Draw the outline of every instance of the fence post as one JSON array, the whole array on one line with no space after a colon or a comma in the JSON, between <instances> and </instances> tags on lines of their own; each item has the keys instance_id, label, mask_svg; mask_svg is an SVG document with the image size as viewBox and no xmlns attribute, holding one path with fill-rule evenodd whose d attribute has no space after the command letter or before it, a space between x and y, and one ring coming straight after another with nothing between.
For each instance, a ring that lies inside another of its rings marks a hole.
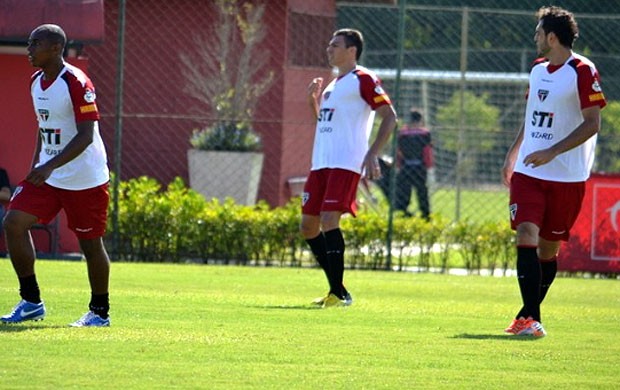
<instances>
[{"instance_id":1,"label":"fence post","mask_svg":"<svg viewBox=\"0 0 620 390\"><path fill-rule=\"evenodd\" d=\"M469 8L464 6L462 15L461 34L460 59L460 91L459 120L457 156L456 182L455 219L459 222L461 213L462 168L465 139L465 128L466 124L465 109L465 99L466 79L468 52L468 37L469 15Z\"/></svg>"},{"instance_id":2,"label":"fence post","mask_svg":"<svg viewBox=\"0 0 620 390\"><path fill-rule=\"evenodd\" d=\"M400 111L400 89L401 73L403 66L403 47L405 31L405 0L399 1L399 23L397 51L397 60L394 97L393 100L397 116ZM393 221L396 178L395 169L390 169L389 193L390 191L389 201L388 224L386 242L387 254L385 266L387 270L391 269L392 256ZM391 150L391 154L393 158L393 164L396 164L396 154L398 130L398 123L393 130Z\"/></svg>"},{"instance_id":3,"label":"fence post","mask_svg":"<svg viewBox=\"0 0 620 390\"><path fill-rule=\"evenodd\" d=\"M118 260L120 251L119 220L119 189L121 177L122 155L122 121L124 65L124 47L126 10L126 0L119 0L119 8L117 62L115 109L115 154L114 169L115 173L112 185L113 199L112 221L113 225L113 255L113 259Z\"/></svg>"}]
</instances>

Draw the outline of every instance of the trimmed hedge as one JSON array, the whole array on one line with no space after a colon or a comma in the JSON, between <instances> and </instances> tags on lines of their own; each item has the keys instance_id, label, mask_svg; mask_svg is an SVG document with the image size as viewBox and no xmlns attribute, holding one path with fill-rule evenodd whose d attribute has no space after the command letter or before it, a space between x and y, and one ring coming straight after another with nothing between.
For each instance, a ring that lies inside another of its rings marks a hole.
<instances>
[{"instance_id":1,"label":"trimmed hedge","mask_svg":"<svg viewBox=\"0 0 620 390\"><path fill-rule=\"evenodd\" d=\"M108 249L117 258L125 261L226 263L264 265L314 265L314 261L299 231L300 213L300 199L295 197L283 207L272 208L262 201L255 206L238 205L231 199L206 201L202 195L188 188L178 177L164 190L156 180L145 176L120 183L118 204L119 210L117 245L111 241L114 233L111 220L106 238ZM424 270L435 269L444 272L451 268L465 268L473 272L483 269L514 269L514 234L507 223L472 224L467 222L454 223L434 216L430 221L419 218L405 218L397 214L393 220L392 247L392 264L386 264L388 226L387 216L362 211L356 218L343 217L342 228L347 244L345 259L349 268L373 269Z\"/></svg>"}]
</instances>

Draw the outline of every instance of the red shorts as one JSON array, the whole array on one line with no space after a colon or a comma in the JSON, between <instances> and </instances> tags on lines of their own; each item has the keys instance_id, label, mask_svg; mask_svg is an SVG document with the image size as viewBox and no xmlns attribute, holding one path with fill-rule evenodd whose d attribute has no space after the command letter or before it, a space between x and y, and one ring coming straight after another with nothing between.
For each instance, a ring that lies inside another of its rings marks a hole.
<instances>
[{"instance_id":1,"label":"red shorts","mask_svg":"<svg viewBox=\"0 0 620 390\"><path fill-rule=\"evenodd\" d=\"M351 213L354 217L357 211L356 200L357 189L360 178L360 174L348 170L327 168L310 172L304 187L302 198L302 213L306 215L320 215L321 212L330 211L340 211L344 213Z\"/></svg>"},{"instance_id":2,"label":"red shorts","mask_svg":"<svg viewBox=\"0 0 620 390\"><path fill-rule=\"evenodd\" d=\"M36 216L40 223L49 223L63 208L66 214L69 228L74 231L78 239L85 240L101 237L105 234L109 201L108 183L93 188L82 190L69 190L61 189L45 184L37 186L23 180L17 187L9 205L8 210L18 210Z\"/></svg>"},{"instance_id":3,"label":"red shorts","mask_svg":"<svg viewBox=\"0 0 620 390\"><path fill-rule=\"evenodd\" d=\"M580 211L585 191L585 182L559 182L542 180L519 173L514 173L511 180L510 191L510 216L512 229L516 229L518 225L524 222L532 222L540 228L539 236L550 241L568 240L570 231Z\"/></svg>"}]
</instances>

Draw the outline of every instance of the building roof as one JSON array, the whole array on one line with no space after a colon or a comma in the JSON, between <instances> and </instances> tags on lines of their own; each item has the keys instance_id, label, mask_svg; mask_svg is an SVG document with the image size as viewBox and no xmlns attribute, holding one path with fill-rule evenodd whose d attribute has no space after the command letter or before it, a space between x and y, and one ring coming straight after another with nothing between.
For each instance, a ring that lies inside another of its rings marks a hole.
<instances>
[{"instance_id":1,"label":"building roof","mask_svg":"<svg viewBox=\"0 0 620 390\"><path fill-rule=\"evenodd\" d=\"M26 42L32 30L41 24L50 23L61 25L69 40L88 42L101 42L104 37L104 7L103 0L0 0L0 41L9 42Z\"/></svg>"}]
</instances>

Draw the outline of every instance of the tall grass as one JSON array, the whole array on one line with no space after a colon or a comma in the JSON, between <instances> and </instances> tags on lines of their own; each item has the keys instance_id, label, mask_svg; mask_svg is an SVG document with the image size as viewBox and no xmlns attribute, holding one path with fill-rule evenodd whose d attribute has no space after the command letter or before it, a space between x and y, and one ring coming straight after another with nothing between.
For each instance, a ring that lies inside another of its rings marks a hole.
<instances>
[{"instance_id":1,"label":"tall grass","mask_svg":"<svg viewBox=\"0 0 620 390\"><path fill-rule=\"evenodd\" d=\"M608 389L617 388L620 347L617 336L620 319L620 283L616 280L557 279L543 307L543 320L549 335L539 341L507 336L501 333L518 308L520 300L516 280L508 278L360 271L346 271L346 283L356 302L350 307L324 310L315 309L307 302L327 291L323 274L317 269L240 267L129 263L113 263L111 285L112 327L101 329L73 329L65 326L85 312L89 296L84 262L38 261L38 277L49 314L43 322L0 326L1 359L0 364L0 387L7 389L65 389L87 387L118 389L349 389L474 388ZM16 281L8 260L0 262L0 307L7 312L18 299Z\"/></svg>"}]
</instances>

